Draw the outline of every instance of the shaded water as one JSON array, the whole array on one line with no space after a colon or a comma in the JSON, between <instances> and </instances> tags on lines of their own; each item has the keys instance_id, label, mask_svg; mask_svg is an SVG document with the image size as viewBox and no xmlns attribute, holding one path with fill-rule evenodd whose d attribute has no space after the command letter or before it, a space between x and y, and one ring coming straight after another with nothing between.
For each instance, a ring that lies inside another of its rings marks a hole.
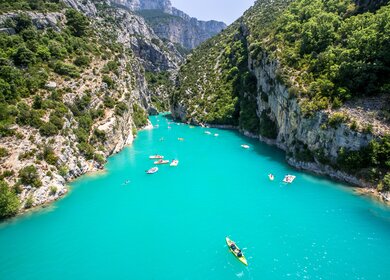
<instances>
[{"instance_id":1,"label":"shaded water","mask_svg":"<svg viewBox=\"0 0 390 280\"><path fill-rule=\"evenodd\" d=\"M341 184L293 170L284 162L284 154L277 149L246 138L233 131L206 129L219 134L219 138L204 134L205 129L173 124L168 130L168 120L160 116L150 119L160 127L150 131L142 131L132 146L110 159L105 174L85 176L73 183L71 194L50 208L0 225L0 280L40 279L170 279L390 279L390 210L366 198L356 196ZM165 155L167 159L180 159L179 167L162 166L157 174L147 175L143 172L154 165L148 156L157 153ZM226 248L225 238L228 234L244 251L249 263L248 267L242 266ZM296 181L289 186L280 182L288 172L297 175ZM267 175L272 172L276 178L274 182L269 181ZM246 151L239 146L246 143L252 146ZM186 139L182 142L178 141L179 136ZM131 181L127 186L122 183L127 180Z\"/></svg>"}]
</instances>

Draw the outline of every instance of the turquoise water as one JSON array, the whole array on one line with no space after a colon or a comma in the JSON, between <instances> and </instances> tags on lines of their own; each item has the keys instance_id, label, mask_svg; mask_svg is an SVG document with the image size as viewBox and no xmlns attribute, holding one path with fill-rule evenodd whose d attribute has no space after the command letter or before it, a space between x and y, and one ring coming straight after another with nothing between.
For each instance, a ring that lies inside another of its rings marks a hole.
<instances>
[{"instance_id":1,"label":"turquoise water","mask_svg":"<svg viewBox=\"0 0 390 280\"><path fill-rule=\"evenodd\" d=\"M165 117L152 117L152 122L161 126L151 131L142 131L132 146L110 159L105 173L83 177L72 184L71 193L52 207L0 225L0 280L44 279L170 279L364 279L390 279L390 210L366 198L354 195L351 190L340 184L294 170L284 163L284 154L276 149L246 138L233 131L207 129L215 133L219 133L219 137L204 134L205 129L173 124L170 130ZM161 152L168 159L179 158L179 167L162 166L157 174L147 175L143 172L154 165L147 156ZM224 238L229 235L244 251L249 263L248 267L242 266L227 249ZM298 176L292 185L284 185L281 181L287 172ZM277 179L271 183L267 176L272 171ZM239 146L246 143L252 146L246 151ZM183 142L177 141L178 137L186 138ZM125 180L132 181L127 185L122 185ZM162 136L166 141L159 141Z\"/></svg>"}]
</instances>

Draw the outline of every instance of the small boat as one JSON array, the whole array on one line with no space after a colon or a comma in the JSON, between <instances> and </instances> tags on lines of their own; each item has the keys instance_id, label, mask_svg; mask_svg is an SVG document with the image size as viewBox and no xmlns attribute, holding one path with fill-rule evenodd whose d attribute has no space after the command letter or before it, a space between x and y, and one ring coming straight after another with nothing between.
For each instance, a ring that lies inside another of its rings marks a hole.
<instances>
[{"instance_id":1,"label":"small boat","mask_svg":"<svg viewBox=\"0 0 390 280\"><path fill-rule=\"evenodd\" d=\"M248 264L246 259L244 255L240 249L237 246L234 242L227 237L226 238L226 242L228 246L231 253L240 261L247 266Z\"/></svg>"},{"instance_id":2,"label":"small boat","mask_svg":"<svg viewBox=\"0 0 390 280\"><path fill-rule=\"evenodd\" d=\"M271 181L275 181L273 180L275 179L273 174L269 174L268 176Z\"/></svg>"},{"instance_id":3,"label":"small boat","mask_svg":"<svg viewBox=\"0 0 390 280\"><path fill-rule=\"evenodd\" d=\"M240 146L245 149L249 149L251 147L248 145L244 144Z\"/></svg>"},{"instance_id":4,"label":"small boat","mask_svg":"<svg viewBox=\"0 0 390 280\"><path fill-rule=\"evenodd\" d=\"M172 167L177 167L179 163L179 160L173 160L170 165Z\"/></svg>"},{"instance_id":5,"label":"small boat","mask_svg":"<svg viewBox=\"0 0 390 280\"><path fill-rule=\"evenodd\" d=\"M209 131L205 131L204 133L208 135L209 135L213 134Z\"/></svg>"},{"instance_id":6,"label":"small boat","mask_svg":"<svg viewBox=\"0 0 390 280\"><path fill-rule=\"evenodd\" d=\"M150 159L163 159L164 157L165 156L157 155L153 155L148 158ZM160 139L160 141L164 141L162 140Z\"/></svg>"},{"instance_id":7,"label":"small boat","mask_svg":"<svg viewBox=\"0 0 390 280\"><path fill-rule=\"evenodd\" d=\"M190 129L194 129L195 127L194 126L190 126Z\"/></svg>"},{"instance_id":8,"label":"small boat","mask_svg":"<svg viewBox=\"0 0 390 280\"><path fill-rule=\"evenodd\" d=\"M146 171L147 174L153 174L157 172L158 172L159 169L156 167L154 167Z\"/></svg>"},{"instance_id":9,"label":"small boat","mask_svg":"<svg viewBox=\"0 0 390 280\"><path fill-rule=\"evenodd\" d=\"M292 175L286 175L284 179L283 178L283 182L291 184L296 178L296 176Z\"/></svg>"},{"instance_id":10,"label":"small boat","mask_svg":"<svg viewBox=\"0 0 390 280\"><path fill-rule=\"evenodd\" d=\"M214 134L215 137L218 137L220 135L218 134Z\"/></svg>"},{"instance_id":11,"label":"small boat","mask_svg":"<svg viewBox=\"0 0 390 280\"><path fill-rule=\"evenodd\" d=\"M178 138L179 141L184 141L184 138Z\"/></svg>"},{"instance_id":12,"label":"small boat","mask_svg":"<svg viewBox=\"0 0 390 280\"><path fill-rule=\"evenodd\" d=\"M169 160L165 160L161 159L159 160L154 162L154 164L158 165L167 164L169 163Z\"/></svg>"}]
</instances>

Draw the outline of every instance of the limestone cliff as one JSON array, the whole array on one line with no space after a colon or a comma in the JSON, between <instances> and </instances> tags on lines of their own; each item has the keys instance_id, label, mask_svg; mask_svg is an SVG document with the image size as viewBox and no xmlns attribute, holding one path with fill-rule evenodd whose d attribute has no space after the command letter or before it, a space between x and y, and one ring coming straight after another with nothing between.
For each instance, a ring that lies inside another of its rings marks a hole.
<instances>
[{"instance_id":1,"label":"limestone cliff","mask_svg":"<svg viewBox=\"0 0 390 280\"><path fill-rule=\"evenodd\" d=\"M66 183L87 172L101 169L107 157L118 152L133 141L138 129L147 124L146 112L157 113L152 103L153 90L149 89L145 75L146 71L163 72L175 71L183 59L172 43L161 41L147 24L143 18L127 10L105 5L96 5L90 1L63 0L65 4L88 16L90 27L91 45L75 51L89 67L72 65L74 58L61 62L55 62L60 56L47 67L45 72L46 85L34 93L35 97L23 99L23 105L40 115L36 121L41 125L48 123L56 108L51 105L42 108L40 103L61 105L63 113L60 133L43 134L41 128L19 123L7 127L8 134L1 135L0 149L3 153L0 158L0 173L3 179L17 191L21 204L21 210L56 200L67 192ZM66 9L56 12L11 12L0 14L0 25L3 34L7 36L18 33L17 27L11 21L17 21L22 13L27 21L31 18L33 33L56 37L56 31L61 37L67 25ZM40 183L35 185L21 182L20 171L31 166L38 172L34 175ZM52 56L61 45L53 41L50 50ZM56 64L64 68L56 70ZM18 99L11 102L17 105ZM75 41L84 42L75 37Z\"/></svg>"},{"instance_id":2,"label":"limestone cliff","mask_svg":"<svg viewBox=\"0 0 390 280\"><path fill-rule=\"evenodd\" d=\"M217 34L226 27L226 24L214 20L208 21L200 21L173 7L169 0L113 0L112 3L121 5L126 7L133 11L138 11L140 15L144 17L159 37L180 45L187 49L192 49L209 38Z\"/></svg>"},{"instance_id":3,"label":"limestone cliff","mask_svg":"<svg viewBox=\"0 0 390 280\"><path fill-rule=\"evenodd\" d=\"M286 158L291 165L333 177L357 186L376 188L381 191L382 197L388 200L390 155L388 146L390 129L389 118L389 99L388 90L378 91L365 95L360 92L368 89L369 80L360 88L354 87L359 81L358 76L353 76L349 85L337 92L325 87L314 87L323 82L325 70L318 75L319 64L313 65L322 59L326 49L315 49L318 45L314 44L312 50L306 54L304 49L309 42L305 40L324 24L320 22L314 26L315 31L306 29L302 15L308 11L313 12L310 17L314 18L322 13L335 13L341 26L344 19L350 17L346 22L360 26L359 20L364 18L352 1L343 1L343 9L346 14L345 18L336 13L337 9L326 1L317 0L312 4L302 1L264 1L256 1L255 6L246 12L243 17L217 36L205 42L188 56L186 63L181 66L171 103L173 116L182 121L196 124L225 125L236 127L248 136L257 138L269 144L275 145L286 151ZM339 61L328 65L336 79L326 84L331 88L337 83L344 83L348 77L338 78ZM378 10L377 14L370 14L372 22L385 23L390 8L386 7ZM331 96L346 92L351 90L342 103L338 97L330 104L325 92L329 90ZM348 50L351 45L344 45L335 39L327 42L328 46L337 45L339 49ZM371 78L381 86L387 84L385 70L383 77ZM378 42L377 47L385 52L387 42ZM361 56L360 63L370 65L366 54ZM377 61L386 64L387 58L378 55ZM382 28L373 32L379 39ZM368 75L368 70L362 70L364 78ZM300 33L306 31L311 34L306 37ZM353 25L340 30L354 29ZM348 36L356 36L354 31ZM291 41L291 49L286 48ZM295 19L295 13L300 14ZM357 58L352 56L350 61Z\"/></svg>"}]
</instances>

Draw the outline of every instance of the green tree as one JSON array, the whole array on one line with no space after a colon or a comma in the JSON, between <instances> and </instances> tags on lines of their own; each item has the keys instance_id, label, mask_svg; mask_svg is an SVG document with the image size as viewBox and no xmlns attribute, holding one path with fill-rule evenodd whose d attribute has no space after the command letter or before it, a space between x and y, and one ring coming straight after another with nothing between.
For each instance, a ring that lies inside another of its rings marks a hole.
<instances>
[{"instance_id":1,"label":"green tree","mask_svg":"<svg viewBox=\"0 0 390 280\"><path fill-rule=\"evenodd\" d=\"M0 219L6 218L9 217L16 215L20 207L20 203L18 198L16 194L9 187L4 181L0 181Z\"/></svg>"},{"instance_id":2,"label":"green tree","mask_svg":"<svg viewBox=\"0 0 390 280\"><path fill-rule=\"evenodd\" d=\"M69 29L74 36L81 37L87 34L88 29L89 25L89 22L87 17L79 12L73 9L70 9L66 11L67 27L68 25Z\"/></svg>"},{"instance_id":3,"label":"green tree","mask_svg":"<svg viewBox=\"0 0 390 280\"><path fill-rule=\"evenodd\" d=\"M30 165L30 166L25 167L19 171L19 175L20 181L23 185L30 185L35 188L42 186L42 183L39 177L38 171L34 165Z\"/></svg>"}]
</instances>

